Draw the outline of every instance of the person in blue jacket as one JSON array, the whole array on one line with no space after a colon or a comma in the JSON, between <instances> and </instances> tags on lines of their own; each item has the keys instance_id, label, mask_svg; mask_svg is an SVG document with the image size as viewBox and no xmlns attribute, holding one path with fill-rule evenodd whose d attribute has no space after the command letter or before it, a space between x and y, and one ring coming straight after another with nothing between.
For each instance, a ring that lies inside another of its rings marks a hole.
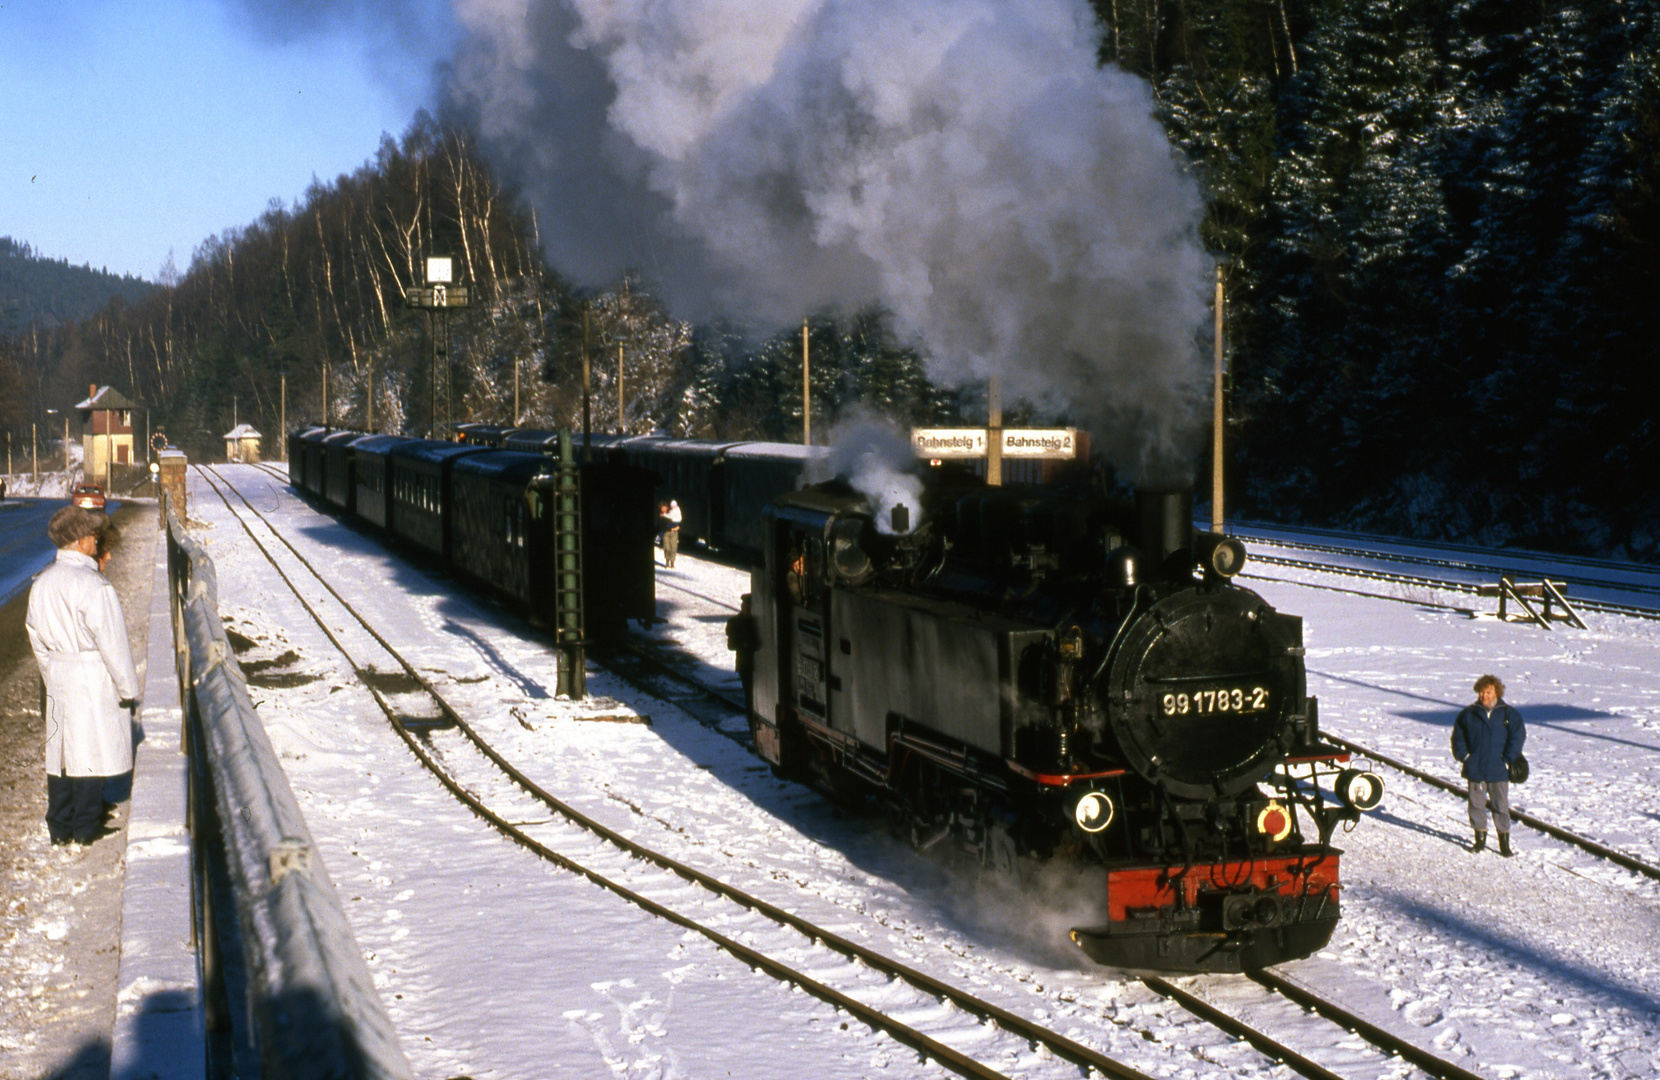
<instances>
[{"instance_id":1,"label":"person in blue jacket","mask_svg":"<svg viewBox=\"0 0 1660 1080\"><path fill-rule=\"evenodd\" d=\"M1471 851L1478 852L1485 848L1488 820L1487 807L1491 804L1501 856L1512 856L1509 840L1511 821L1508 799L1509 764L1521 756L1526 736L1525 725L1519 712L1503 701L1504 684L1492 674L1483 674L1473 684L1478 700L1461 711L1454 723L1452 746L1454 755L1462 764L1462 775L1468 782L1469 816L1475 838Z\"/></svg>"}]
</instances>

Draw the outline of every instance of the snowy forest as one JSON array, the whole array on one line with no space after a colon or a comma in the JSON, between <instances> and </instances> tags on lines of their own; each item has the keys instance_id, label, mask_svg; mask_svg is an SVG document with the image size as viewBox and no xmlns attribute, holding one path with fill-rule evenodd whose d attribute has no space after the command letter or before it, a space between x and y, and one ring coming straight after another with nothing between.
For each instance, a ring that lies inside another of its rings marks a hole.
<instances>
[{"instance_id":1,"label":"snowy forest","mask_svg":"<svg viewBox=\"0 0 1660 1080\"><path fill-rule=\"evenodd\" d=\"M1164 127L1200 180L1208 200L1203 238L1227 284L1229 515L1660 561L1655 400L1660 384L1660 47L1655 0L1520 3L1501 0L1097 0L1102 58L1148 80ZM285 419L425 434L430 421L429 316L404 304L428 253L449 252L474 301L449 315L458 420L582 427L582 361L590 367L593 430L799 440L801 428L801 322L756 334L685 320L653 298L649 276L631 276L598 290L579 290L543 258L537 221L458 121L423 115L363 166L198 246L188 266L74 324L17 327L0 342L0 424L26 441L30 422L81 398L89 382L114 383L192 454L216 458L233 413L273 436ZM983 399L934 386L884 311L807 312L815 433L855 402L906 423L984 423ZM1014 404L1008 422L1065 422Z\"/></svg>"}]
</instances>

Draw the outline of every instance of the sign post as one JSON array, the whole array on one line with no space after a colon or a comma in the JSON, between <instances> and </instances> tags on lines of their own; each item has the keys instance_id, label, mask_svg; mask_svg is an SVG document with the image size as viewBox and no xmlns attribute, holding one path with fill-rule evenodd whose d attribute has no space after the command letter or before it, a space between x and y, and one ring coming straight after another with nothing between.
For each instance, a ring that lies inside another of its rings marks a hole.
<instances>
[{"instance_id":1,"label":"sign post","mask_svg":"<svg viewBox=\"0 0 1660 1080\"><path fill-rule=\"evenodd\" d=\"M429 257L426 261L426 285L407 287L405 295L406 305L427 310L429 317L429 333L432 343L431 372L431 404L429 412L429 438L440 438L440 432L449 433L453 420L452 388L449 356L448 310L469 306L470 298L467 286L452 284L452 260L448 257Z\"/></svg>"},{"instance_id":2,"label":"sign post","mask_svg":"<svg viewBox=\"0 0 1660 1080\"><path fill-rule=\"evenodd\" d=\"M1081 436L1076 428L1031 429L990 427L986 428L912 428L911 441L916 456L932 460L959 459L987 459L987 486L999 486L1001 475L994 484L991 472L994 463L1001 474L1001 461L1011 459L1062 461L1077 460Z\"/></svg>"}]
</instances>

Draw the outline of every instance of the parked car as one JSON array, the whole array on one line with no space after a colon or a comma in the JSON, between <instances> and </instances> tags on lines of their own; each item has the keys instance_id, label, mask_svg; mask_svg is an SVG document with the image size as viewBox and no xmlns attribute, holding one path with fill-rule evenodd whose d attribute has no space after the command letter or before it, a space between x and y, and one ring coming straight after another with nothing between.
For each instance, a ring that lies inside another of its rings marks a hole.
<instances>
[{"instance_id":1,"label":"parked car","mask_svg":"<svg viewBox=\"0 0 1660 1080\"><path fill-rule=\"evenodd\" d=\"M104 509L106 500L104 489L99 484L80 484L74 490L71 500L74 505L85 509L100 510Z\"/></svg>"}]
</instances>

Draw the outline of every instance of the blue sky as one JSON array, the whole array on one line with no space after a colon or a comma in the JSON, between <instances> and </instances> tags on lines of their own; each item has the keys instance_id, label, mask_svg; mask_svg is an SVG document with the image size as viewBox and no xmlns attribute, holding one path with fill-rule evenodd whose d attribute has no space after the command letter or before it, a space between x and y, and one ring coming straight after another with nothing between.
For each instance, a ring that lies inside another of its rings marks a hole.
<instances>
[{"instance_id":1,"label":"blue sky","mask_svg":"<svg viewBox=\"0 0 1660 1080\"><path fill-rule=\"evenodd\" d=\"M206 0L0 0L0 234L29 244L41 255L154 280L170 252L182 273L202 240L255 220L274 198L291 204L316 178L326 183L372 159L383 132L399 136L426 100L436 35L444 31L435 8L387 33L367 9L313 2L284 7ZM303 26L288 11L307 12Z\"/></svg>"}]
</instances>

